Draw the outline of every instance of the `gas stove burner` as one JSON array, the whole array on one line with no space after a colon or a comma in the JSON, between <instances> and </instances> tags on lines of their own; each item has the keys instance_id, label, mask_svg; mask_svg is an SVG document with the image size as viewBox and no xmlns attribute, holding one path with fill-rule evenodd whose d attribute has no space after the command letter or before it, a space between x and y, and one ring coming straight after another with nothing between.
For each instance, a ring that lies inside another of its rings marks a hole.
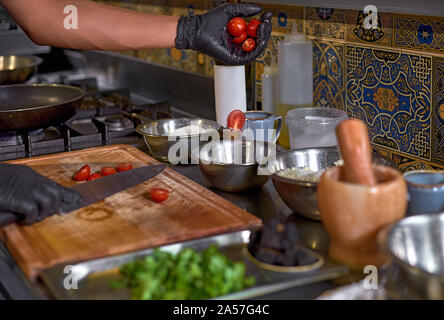
<instances>
[{"instance_id":1,"label":"gas stove burner","mask_svg":"<svg viewBox=\"0 0 444 320\"><path fill-rule=\"evenodd\" d=\"M122 131L128 129L133 129L134 125L132 121L122 115L114 115L106 118L104 121L109 131Z\"/></svg>"},{"instance_id":2,"label":"gas stove burner","mask_svg":"<svg viewBox=\"0 0 444 320\"><path fill-rule=\"evenodd\" d=\"M0 132L0 141L3 142L17 142L17 134L12 132Z\"/></svg>"},{"instance_id":3,"label":"gas stove burner","mask_svg":"<svg viewBox=\"0 0 444 320\"><path fill-rule=\"evenodd\" d=\"M9 145L23 144L23 141L22 134L14 132L1 132L0 135L0 143L4 144L5 143ZM45 137L45 133L43 129L35 129L37 130L32 130L27 132L27 134L31 139L32 142L37 142L42 141Z\"/></svg>"}]
</instances>

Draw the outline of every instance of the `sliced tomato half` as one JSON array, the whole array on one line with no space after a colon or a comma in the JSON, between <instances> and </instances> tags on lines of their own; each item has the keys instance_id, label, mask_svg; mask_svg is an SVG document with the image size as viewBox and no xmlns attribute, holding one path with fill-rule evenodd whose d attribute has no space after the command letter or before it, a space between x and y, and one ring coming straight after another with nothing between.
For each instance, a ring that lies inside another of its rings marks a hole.
<instances>
[{"instance_id":1,"label":"sliced tomato half","mask_svg":"<svg viewBox=\"0 0 444 320\"><path fill-rule=\"evenodd\" d=\"M91 174L87 179L87 181L92 181L99 178L104 177L98 172Z\"/></svg>"},{"instance_id":2,"label":"sliced tomato half","mask_svg":"<svg viewBox=\"0 0 444 320\"><path fill-rule=\"evenodd\" d=\"M102 167L101 169L101 173L104 177L105 176L111 175L117 173L117 170L115 168L111 167Z\"/></svg>"},{"instance_id":3,"label":"sliced tomato half","mask_svg":"<svg viewBox=\"0 0 444 320\"><path fill-rule=\"evenodd\" d=\"M240 130L244 127L246 119L245 116L244 112L240 110L235 110L231 111L227 118L227 127L231 129L235 129Z\"/></svg>"},{"instance_id":4,"label":"sliced tomato half","mask_svg":"<svg viewBox=\"0 0 444 320\"><path fill-rule=\"evenodd\" d=\"M90 176L90 172L91 172L90 168L88 164L87 164L83 166L74 174L73 179L77 181L85 181Z\"/></svg>"},{"instance_id":5,"label":"sliced tomato half","mask_svg":"<svg viewBox=\"0 0 444 320\"><path fill-rule=\"evenodd\" d=\"M129 163L122 163L118 165L117 170L117 171L121 172L131 170L133 169L133 165Z\"/></svg>"},{"instance_id":6,"label":"sliced tomato half","mask_svg":"<svg viewBox=\"0 0 444 320\"><path fill-rule=\"evenodd\" d=\"M150 196L153 201L158 202L162 202L168 199L169 195L169 191L165 189L159 188L154 188L150 190Z\"/></svg>"}]
</instances>

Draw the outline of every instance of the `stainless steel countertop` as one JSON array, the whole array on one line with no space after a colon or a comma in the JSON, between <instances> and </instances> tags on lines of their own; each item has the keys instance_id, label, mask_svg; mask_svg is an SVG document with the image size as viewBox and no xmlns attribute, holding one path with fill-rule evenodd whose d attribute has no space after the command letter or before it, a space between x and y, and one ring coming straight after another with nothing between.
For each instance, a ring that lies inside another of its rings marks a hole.
<instances>
[{"instance_id":1,"label":"stainless steel countertop","mask_svg":"<svg viewBox=\"0 0 444 320\"><path fill-rule=\"evenodd\" d=\"M296 222L300 229L301 235L301 242L306 246L322 253L326 254L328 246L328 238L325 231L320 222L312 221L295 215L282 201L275 190L271 180L265 184L263 188L244 193L231 193L223 192L209 188L213 191L231 202L264 220L274 217L278 217L282 219L290 219ZM16 263L0 240L0 299L44 299L46 298L38 286L32 285L23 274ZM315 298L323 292L336 287L333 283L326 281L319 283L296 288L260 297L259 299L311 299ZM210 187L202 175L197 165L185 165L177 166L169 165L175 170L194 181L208 188Z\"/></svg>"}]
</instances>

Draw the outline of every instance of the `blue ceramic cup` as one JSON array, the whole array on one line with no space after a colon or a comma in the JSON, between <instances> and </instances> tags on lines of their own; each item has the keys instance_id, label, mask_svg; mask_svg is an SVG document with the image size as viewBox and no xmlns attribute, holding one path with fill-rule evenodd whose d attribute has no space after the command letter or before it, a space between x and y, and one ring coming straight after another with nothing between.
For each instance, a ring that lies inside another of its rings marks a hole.
<instances>
[{"instance_id":1,"label":"blue ceramic cup","mask_svg":"<svg viewBox=\"0 0 444 320\"><path fill-rule=\"evenodd\" d=\"M407 183L408 191L408 203L407 214L411 215L425 213L435 213L444 212L444 171L411 171L404 174L404 177Z\"/></svg>"},{"instance_id":2,"label":"blue ceramic cup","mask_svg":"<svg viewBox=\"0 0 444 320\"><path fill-rule=\"evenodd\" d=\"M276 143L281 131L282 125L282 117L274 114L262 111L247 111L245 113L246 121L243 130L248 129L252 129L253 139L258 140L269 142ZM268 131L275 129L275 134L273 134L273 131ZM277 121L276 129L274 128Z\"/></svg>"}]
</instances>

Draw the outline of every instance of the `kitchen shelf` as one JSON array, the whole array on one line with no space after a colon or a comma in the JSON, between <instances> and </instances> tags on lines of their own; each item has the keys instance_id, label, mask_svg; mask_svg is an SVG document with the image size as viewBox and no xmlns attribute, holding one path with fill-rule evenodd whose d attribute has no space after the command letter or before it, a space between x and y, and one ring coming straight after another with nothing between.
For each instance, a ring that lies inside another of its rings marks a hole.
<instances>
[{"instance_id":1,"label":"kitchen shelf","mask_svg":"<svg viewBox=\"0 0 444 320\"><path fill-rule=\"evenodd\" d=\"M403 13L423 15L441 16L444 17L444 0L420 0L422 1L414 0L371 0L373 1L365 0L262 0L261 3L296 5L314 7L350 9L361 10L367 5L371 4L376 6L380 12L386 12Z\"/></svg>"}]
</instances>

